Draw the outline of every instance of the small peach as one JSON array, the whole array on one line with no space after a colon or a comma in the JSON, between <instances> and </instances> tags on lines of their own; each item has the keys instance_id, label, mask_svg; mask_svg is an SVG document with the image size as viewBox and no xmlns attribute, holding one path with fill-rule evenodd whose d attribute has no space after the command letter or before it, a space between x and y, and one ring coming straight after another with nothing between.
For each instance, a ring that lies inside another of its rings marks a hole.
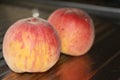
<instances>
[{"instance_id":1,"label":"small peach","mask_svg":"<svg viewBox=\"0 0 120 80\"><path fill-rule=\"evenodd\" d=\"M82 55L86 53L91 47L93 43L95 34L94 33L94 27L93 22L89 15L85 12L82 10L75 8L61 8L56 10L49 16L48 20L56 29L57 30L61 40L61 48L62 48L61 52L62 52L69 55L76 56Z\"/></svg>"}]
</instances>

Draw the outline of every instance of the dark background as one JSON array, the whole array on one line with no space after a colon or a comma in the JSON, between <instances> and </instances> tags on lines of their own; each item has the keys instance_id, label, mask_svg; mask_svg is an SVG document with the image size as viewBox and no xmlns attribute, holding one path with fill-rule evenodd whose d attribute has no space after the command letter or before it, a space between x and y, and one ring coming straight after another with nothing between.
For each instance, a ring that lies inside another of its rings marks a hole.
<instances>
[{"instance_id":1,"label":"dark background","mask_svg":"<svg viewBox=\"0 0 120 80\"><path fill-rule=\"evenodd\" d=\"M113 7L120 8L120 0L17 0L20 1L63 1L70 2L81 3L90 4L104 6ZM14 2L12 1L18 1L16 0L0 0L1 1L5 1L3 2L8 1Z\"/></svg>"}]
</instances>

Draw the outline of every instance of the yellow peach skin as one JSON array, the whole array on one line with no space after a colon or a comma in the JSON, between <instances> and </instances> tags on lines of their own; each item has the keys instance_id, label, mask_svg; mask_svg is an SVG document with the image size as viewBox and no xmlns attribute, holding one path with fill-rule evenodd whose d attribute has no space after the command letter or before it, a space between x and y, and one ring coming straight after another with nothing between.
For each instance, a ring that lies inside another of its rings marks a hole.
<instances>
[{"instance_id":1,"label":"yellow peach skin","mask_svg":"<svg viewBox=\"0 0 120 80\"><path fill-rule=\"evenodd\" d=\"M9 28L6 33L3 42L3 55L5 59L6 62L10 68L12 70L19 73L26 72L44 72L48 70L53 66L54 66L58 59L59 59L60 51L60 43L59 38L56 32L50 24L46 21L40 18L29 18L25 19L22 19L18 21Z\"/></svg>"}]
</instances>

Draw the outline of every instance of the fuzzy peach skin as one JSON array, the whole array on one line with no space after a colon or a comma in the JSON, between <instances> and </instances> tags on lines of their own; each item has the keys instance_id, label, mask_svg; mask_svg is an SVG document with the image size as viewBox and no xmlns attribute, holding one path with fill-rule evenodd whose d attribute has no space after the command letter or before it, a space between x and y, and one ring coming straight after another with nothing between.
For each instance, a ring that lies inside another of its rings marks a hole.
<instances>
[{"instance_id":1,"label":"fuzzy peach skin","mask_svg":"<svg viewBox=\"0 0 120 80\"><path fill-rule=\"evenodd\" d=\"M56 29L57 30L61 40L61 48L62 48L61 52L64 52L62 53L74 56L79 56L84 54L88 52L88 51L91 47L93 45L95 33L94 32L94 27L93 22L89 15L85 12L82 10L75 8L61 8L56 10L49 16L48 20Z\"/></svg>"},{"instance_id":2,"label":"fuzzy peach skin","mask_svg":"<svg viewBox=\"0 0 120 80\"><path fill-rule=\"evenodd\" d=\"M3 44L3 55L6 62L12 71L20 73L25 72L44 72L48 70L58 61L60 53L60 41L57 33L51 25L45 20L41 18L25 18L27 19L22 19L14 23L7 31L4 37Z\"/></svg>"}]
</instances>

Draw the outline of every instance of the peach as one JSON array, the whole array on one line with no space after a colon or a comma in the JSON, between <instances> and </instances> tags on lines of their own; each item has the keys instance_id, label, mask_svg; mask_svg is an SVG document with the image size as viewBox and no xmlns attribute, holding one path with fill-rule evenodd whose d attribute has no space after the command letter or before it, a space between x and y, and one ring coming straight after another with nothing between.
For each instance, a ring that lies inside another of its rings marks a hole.
<instances>
[{"instance_id":1,"label":"peach","mask_svg":"<svg viewBox=\"0 0 120 80\"><path fill-rule=\"evenodd\" d=\"M60 41L57 33L54 28L53 28L51 24L47 23L49 22L41 18L25 18L27 19L23 19L19 20L12 25L7 31L4 37L3 44L3 55L6 62L12 71L20 73L25 72L44 72L48 70L58 61L60 53Z\"/></svg>"},{"instance_id":2,"label":"peach","mask_svg":"<svg viewBox=\"0 0 120 80\"><path fill-rule=\"evenodd\" d=\"M62 53L74 56L78 56L83 55L88 52L88 51L91 47L94 41L94 35L95 37L94 31L94 27L93 22L91 18L85 11L75 8L61 8L56 10L49 16L48 20L56 29L59 35L61 42L61 48L62 48L61 52L64 52Z\"/></svg>"}]
</instances>

